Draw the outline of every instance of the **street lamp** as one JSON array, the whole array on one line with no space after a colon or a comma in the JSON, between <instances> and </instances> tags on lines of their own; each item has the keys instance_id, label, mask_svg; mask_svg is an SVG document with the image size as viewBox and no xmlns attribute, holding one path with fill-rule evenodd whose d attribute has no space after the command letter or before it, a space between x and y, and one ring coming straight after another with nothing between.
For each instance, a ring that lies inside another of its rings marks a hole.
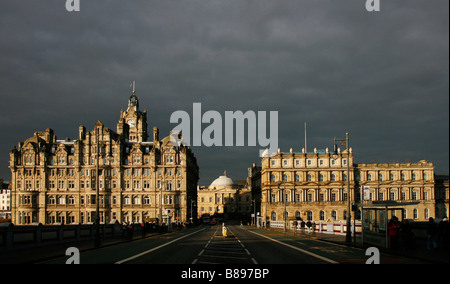
<instances>
[{"instance_id":1,"label":"street lamp","mask_svg":"<svg viewBox=\"0 0 450 284\"><path fill-rule=\"evenodd\" d=\"M347 151L347 212L346 221L347 225L346 236L346 242L349 243L351 242L351 213L350 192L350 178L349 159L350 155L349 146L349 134L347 131L345 139L340 139L334 138L334 152L333 156L337 155L336 150L336 142L342 143L340 144L344 146L345 146Z\"/></svg>"},{"instance_id":2,"label":"street lamp","mask_svg":"<svg viewBox=\"0 0 450 284\"><path fill-rule=\"evenodd\" d=\"M281 196L283 200L284 208L283 216L284 226L284 232L288 231L287 230L286 221L286 212L287 214L286 207L286 200L287 198L285 197L286 183L289 183L287 182L283 182L283 181L278 183L278 190L280 190L280 185L283 184L282 194Z\"/></svg>"}]
</instances>

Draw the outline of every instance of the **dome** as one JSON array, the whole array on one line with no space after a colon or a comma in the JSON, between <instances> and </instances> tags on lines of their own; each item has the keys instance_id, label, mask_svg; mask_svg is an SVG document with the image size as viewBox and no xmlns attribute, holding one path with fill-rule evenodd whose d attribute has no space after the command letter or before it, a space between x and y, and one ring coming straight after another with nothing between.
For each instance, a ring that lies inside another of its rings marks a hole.
<instances>
[{"instance_id":1,"label":"dome","mask_svg":"<svg viewBox=\"0 0 450 284\"><path fill-rule=\"evenodd\" d=\"M225 175L222 175L216 179L211 183L210 187L225 186L233 186L234 184L233 180Z\"/></svg>"}]
</instances>

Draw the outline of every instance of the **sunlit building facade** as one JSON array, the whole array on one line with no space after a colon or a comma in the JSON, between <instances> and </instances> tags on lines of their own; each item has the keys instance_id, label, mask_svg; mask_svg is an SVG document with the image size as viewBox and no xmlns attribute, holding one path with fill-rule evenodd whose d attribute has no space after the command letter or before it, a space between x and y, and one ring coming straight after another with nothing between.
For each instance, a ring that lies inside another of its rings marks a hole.
<instances>
[{"instance_id":1,"label":"sunlit building facade","mask_svg":"<svg viewBox=\"0 0 450 284\"><path fill-rule=\"evenodd\" d=\"M197 200L197 182L199 178L199 170L195 156L189 147L183 145L175 146L170 142L170 136L160 139L158 127L153 127L152 140L148 142L147 123L147 111L139 111L139 102L134 91L128 102L128 109L121 111L116 131L106 128L99 120L95 124L93 130L87 132L85 127L79 126L77 139L58 140L52 129L34 133L34 136L21 143L10 152L12 222L17 225L34 223L51 224L87 224L95 222L97 202L99 206L101 224L114 221L139 223L160 220L175 222L187 222L191 217L191 200ZM99 198L96 194L98 185Z\"/></svg>"},{"instance_id":2,"label":"sunlit building facade","mask_svg":"<svg viewBox=\"0 0 450 284\"><path fill-rule=\"evenodd\" d=\"M257 202L257 210L261 213L261 222L290 220L333 221L345 221L348 213L348 198L351 204L350 208L352 218L360 219L361 214L360 207L361 199L368 206L375 203L389 202L393 201L403 209L396 214L402 214L403 218L418 221L426 221L429 217L442 218L447 214L444 200L442 205L437 204L436 200L435 177L433 163L423 160L416 163L354 163L352 149L332 152L327 149L320 151L316 149L312 152L294 153L292 149L289 153L279 151L275 156L262 158L260 168L254 164L249 170L249 179L252 186L252 193ZM445 185L439 194L445 201Z\"/></svg>"}]
</instances>

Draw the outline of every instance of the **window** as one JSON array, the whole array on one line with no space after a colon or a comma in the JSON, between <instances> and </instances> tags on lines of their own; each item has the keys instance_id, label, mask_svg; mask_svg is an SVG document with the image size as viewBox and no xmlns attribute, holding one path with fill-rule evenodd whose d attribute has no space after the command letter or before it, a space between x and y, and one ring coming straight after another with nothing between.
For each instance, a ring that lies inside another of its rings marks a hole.
<instances>
[{"instance_id":1,"label":"window","mask_svg":"<svg viewBox=\"0 0 450 284\"><path fill-rule=\"evenodd\" d=\"M287 174L283 174L283 181L286 182L288 181L288 178Z\"/></svg>"},{"instance_id":2,"label":"window","mask_svg":"<svg viewBox=\"0 0 450 284\"><path fill-rule=\"evenodd\" d=\"M336 181L336 177L335 174L331 174L331 181Z\"/></svg>"},{"instance_id":3,"label":"window","mask_svg":"<svg viewBox=\"0 0 450 284\"><path fill-rule=\"evenodd\" d=\"M412 180L416 180L416 174L414 172L412 175Z\"/></svg>"},{"instance_id":4,"label":"window","mask_svg":"<svg viewBox=\"0 0 450 284\"><path fill-rule=\"evenodd\" d=\"M320 174L319 177L319 181L323 182L324 181L324 177L323 174Z\"/></svg>"},{"instance_id":5,"label":"window","mask_svg":"<svg viewBox=\"0 0 450 284\"><path fill-rule=\"evenodd\" d=\"M165 198L165 204L173 204L173 196L171 195L166 195Z\"/></svg>"},{"instance_id":6,"label":"window","mask_svg":"<svg viewBox=\"0 0 450 284\"><path fill-rule=\"evenodd\" d=\"M336 193L331 193L331 201L334 202L336 201Z\"/></svg>"},{"instance_id":7,"label":"window","mask_svg":"<svg viewBox=\"0 0 450 284\"><path fill-rule=\"evenodd\" d=\"M372 181L372 175L370 174L367 175L367 180L370 181Z\"/></svg>"},{"instance_id":8,"label":"window","mask_svg":"<svg viewBox=\"0 0 450 284\"><path fill-rule=\"evenodd\" d=\"M271 194L271 202L274 202L272 203L276 202L276 194Z\"/></svg>"},{"instance_id":9,"label":"window","mask_svg":"<svg viewBox=\"0 0 450 284\"><path fill-rule=\"evenodd\" d=\"M270 180L272 183L276 182L276 178L274 174L271 174L270 176Z\"/></svg>"},{"instance_id":10,"label":"window","mask_svg":"<svg viewBox=\"0 0 450 284\"><path fill-rule=\"evenodd\" d=\"M325 194L321 193L319 195L319 202L324 202L324 195Z\"/></svg>"},{"instance_id":11,"label":"window","mask_svg":"<svg viewBox=\"0 0 450 284\"><path fill-rule=\"evenodd\" d=\"M271 215L271 221L276 221L277 220L277 216L276 212L272 212Z\"/></svg>"},{"instance_id":12,"label":"window","mask_svg":"<svg viewBox=\"0 0 450 284\"><path fill-rule=\"evenodd\" d=\"M300 182L300 177L297 173L295 176L295 182Z\"/></svg>"},{"instance_id":13,"label":"window","mask_svg":"<svg viewBox=\"0 0 450 284\"><path fill-rule=\"evenodd\" d=\"M309 173L307 176L307 181L312 181L312 177Z\"/></svg>"},{"instance_id":14,"label":"window","mask_svg":"<svg viewBox=\"0 0 450 284\"><path fill-rule=\"evenodd\" d=\"M320 211L320 219L321 221L325 220L325 212L324 211Z\"/></svg>"}]
</instances>

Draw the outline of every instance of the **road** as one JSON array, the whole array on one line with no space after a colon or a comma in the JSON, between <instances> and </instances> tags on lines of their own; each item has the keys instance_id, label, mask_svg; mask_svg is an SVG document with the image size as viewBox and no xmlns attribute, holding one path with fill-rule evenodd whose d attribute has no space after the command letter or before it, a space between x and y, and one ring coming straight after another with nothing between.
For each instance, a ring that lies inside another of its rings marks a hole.
<instances>
[{"instance_id":1,"label":"road","mask_svg":"<svg viewBox=\"0 0 450 284\"><path fill-rule=\"evenodd\" d=\"M277 232L234 225L229 225L227 237L222 236L222 227L218 225L193 228L186 231L179 231L124 243L98 249L80 252L80 264L114 263L119 264L186 264L190 265L203 264L311 264L365 263L368 257L363 249L305 238L302 238ZM418 263L416 260L395 256L381 255L380 263ZM44 262L47 263L66 263L67 257Z\"/></svg>"}]
</instances>

